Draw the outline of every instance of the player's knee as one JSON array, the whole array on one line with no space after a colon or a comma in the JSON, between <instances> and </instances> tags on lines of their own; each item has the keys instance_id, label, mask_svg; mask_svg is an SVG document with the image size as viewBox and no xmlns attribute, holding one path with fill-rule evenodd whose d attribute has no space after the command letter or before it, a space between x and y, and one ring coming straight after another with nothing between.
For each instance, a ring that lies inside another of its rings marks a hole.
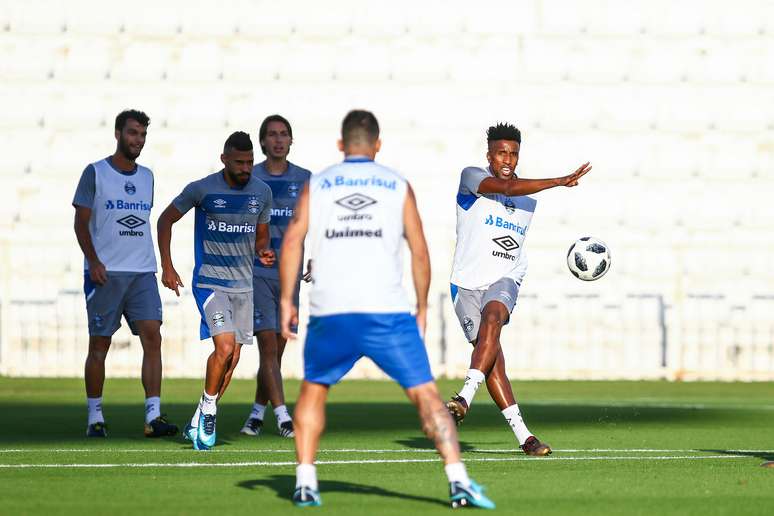
<instances>
[{"instance_id":1,"label":"player's knee","mask_svg":"<svg viewBox=\"0 0 774 516\"><path fill-rule=\"evenodd\" d=\"M503 325L504 321L502 317L497 313L493 311L485 311L482 315L482 324L490 328L499 328Z\"/></svg>"},{"instance_id":2,"label":"player's knee","mask_svg":"<svg viewBox=\"0 0 774 516\"><path fill-rule=\"evenodd\" d=\"M230 339L223 339L216 344L216 353L221 359L229 361L231 360L234 354L236 345L234 341Z\"/></svg>"}]
</instances>

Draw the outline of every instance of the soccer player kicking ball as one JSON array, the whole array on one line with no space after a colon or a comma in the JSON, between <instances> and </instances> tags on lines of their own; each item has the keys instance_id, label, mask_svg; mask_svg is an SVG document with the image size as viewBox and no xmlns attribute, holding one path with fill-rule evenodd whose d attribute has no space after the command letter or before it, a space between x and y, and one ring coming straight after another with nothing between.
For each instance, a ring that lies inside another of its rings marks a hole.
<instances>
[{"instance_id":1,"label":"soccer player kicking ball","mask_svg":"<svg viewBox=\"0 0 774 516\"><path fill-rule=\"evenodd\" d=\"M279 434L283 437L293 438L293 423L285 403L281 371L281 362L286 342L280 333L279 320L279 277L277 265L265 266L256 259L253 273L254 333L258 341L260 359L253 408L239 433L256 437L261 432L267 403L272 402ZM272 189L272 201L270 231L272 251L278 252L286 229L293 214L300 192L311 175L310 171L289 162L287 158L292 144L292 129L289 122L284 117L275 114L265 118L259 129L259 141L266 160L254 166L252 174L266 183ZM295 298L298 305L298 283Z\"/></svg>"},{"instance_id":2,"label":"soccer player kicking ball","mask_svg":"<svg viewBox=\"0 0 774 516\"><path fill-rule=\"evenodd\" d=\"M204 392L192 419L185 429L185 437L193 442L194 450L208 450L216 443L216 402L225 391L238 361L242 344L252 344L253 314L252 279L253 261L256 254L263 264L270 265L274 260L274 253L269 248L269 223L272 198L269 186L251 175L253 164L253 146L248 134L236 131L226 140L221 158L225 169L188 184L165 210L158 220L159 249L162 265L162 284L179 295L179 289L183 284L173 265L170 250L172 227L190 208L195 208L193 292L201 316L200 339L213 338L214 349L207 362Z\"/></svg>"},{"instance_id":3,"label":"soccer player kicking ball","mask_svg":"<svg viewBox=\"0 0 774 516\"><path fill-rule=\"evenodd\" d=\"M362 356L368 357L404 388L408 397L418 410L424 432L432 440L443 459L450 486L451 507L469 506L494 508L494 504L483 494L483 489L470 479L461 460L456 428L440 397L432 376L422 337L426 322L430 267L428 252L413 192L406 180L394 171L373 162L380 147L378 122L371 112L355 110L347 114L343 121L339 149L345 154L345 160L312 177L302 193L284 239L280 257L281 327L285 338L296 338L290 329L299 319L293 299L302 258L302 246L306 235L315 261L314 281L310 294L310 317L304 351L304 379L295 410L295 438L298 464L294 503L299 506L321 506L314 460L325 423L325 404L329 388L343 377ZM412 259L412 269L417 302L416 315L412 317L407 296L401 285L403 237L407 240Z\"/></svg>"},{"instance_id":4,"label":"soccer player kicking ball","mask_svg":"<svg viewBox=\"0 0 774 516\"><path fill-rule=\"evenodd\" d=\"M527 195L558 186L576 187L580 178L592 169L588 162L568 176L548 179L518 179L515 174L521 143L521 132L511 124L499 124L488 129L488 168L468 167L462 171L457 198L457 239L451 279L451 295L455 310L466 337L475 346L463 389L446 404L458 425L462 422L481 383L485 381L490 394L514 432L522 450L528 455L543 456L551 453L551 448L537 439L528 429L522 417L505 370L505 362L500 343L500 334L516 303L518 292L527 268L527 261L523 250L524 242L537 201Z\"/></svg>"},{"instance_id":5,"label":"soccer player kicking ball","mask_svg":"<svg viewBox=\"0 0 774 516\"><path fill-rule=\"evenodd\" d=\"M113 155L87 166L81 177L72 203L75 208L74 230L85 257L84 288L88 316L89 348L85 366L85 379L88 409L87 437L107 437L107 429L102 412L102 394L105 376L105 361L113 335L121 325L121 316L125 317L133 334L139 335L143 349L142 382L145 392L145 418L144 433L146 437L170 436L178 433L178 427L168 422L159 410L162 374L161 337L162 306L156 279L156 263L151 232L147 224L153 203L154 176L151 170L136 163L145 143L150 120L144 112L134 110L120 112L115 121L116 150Z\"/></svg>"}]
</instances>

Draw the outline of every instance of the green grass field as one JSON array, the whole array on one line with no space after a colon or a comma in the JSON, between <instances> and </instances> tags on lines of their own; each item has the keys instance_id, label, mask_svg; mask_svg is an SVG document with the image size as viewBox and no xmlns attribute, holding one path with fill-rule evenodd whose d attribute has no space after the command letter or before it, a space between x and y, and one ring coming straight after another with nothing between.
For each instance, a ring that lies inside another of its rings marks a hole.
<instances>
[{"instance_id":1,"label":"green grass field","mask_svg":"<svg viewBox=\"0 0 774 516\"><path fill-rule=\"evenodd\" d=\"M150 440L142 437L142 391L138 380L108 379L104 395L104 411L109 427L108 440L86 440L82 381L77 379L0 379L0 513L5 514L233 514L293 514L303 511L341 515L382 514L447 514L447 486L440 463L420 431L416 415L398 387L390 382L348 381L332 389L328 411L328 429L322 441L318 469L324 507L298 510L288 500L294 484L293 441L276 436L274 420L267 420L264 434L256 439L238 434L252 400L253 382L235 381L219 408L218 428L219 444L212 452L195 452L180 438ZM517 453L513 435L485 391L481 391L459 434L470 474L483 485L502 513L541 515L697 514L774 514L774 470L758 467L764 460L774 460L774 384L629 382L520 382L515 385L528 426L556 450L550 458L529 458ZM166 380L162 408L181 427L190 416L203 384L200 380ZM440 381L444 396L459 387L460 381ZM285 383L291 405L298 392L298 382Z\"/></svg>"}]
</instances>

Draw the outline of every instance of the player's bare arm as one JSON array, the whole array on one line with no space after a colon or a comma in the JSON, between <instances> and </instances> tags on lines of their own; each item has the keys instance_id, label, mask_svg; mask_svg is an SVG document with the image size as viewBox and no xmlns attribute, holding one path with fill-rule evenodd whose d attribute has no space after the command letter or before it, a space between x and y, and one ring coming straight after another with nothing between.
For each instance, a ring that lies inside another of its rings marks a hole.
<instances>
[{"instance_id":1,"label":"player's bare arm","mask_svg":"<svg viewBox=\"0 0 774 516\"><path fill-rule=\"evenodd\" d=\"M74 230L80 247L89 265L89 273L91 281L98 285L103 285L108 281L106 269L97 256L89 230L89 223L91 216L92 209L82 206L76 206L74 220Z\"/></svg>"},{"instance_id":2,"label":"player's bare arm","mask_svg":"<svg viewBox=\"0 0 774 516\"><path fill-rule=\"evenodd\" d=\"M268 223L256 224L256 238L255 247L256 253L261 264L267 267L271 267L276 261L276 254L274 250L269 247L270 240L269 225Z\"/></svg>"},{"instance_id":3,"label":"player's bare arm","mask_svg":"<svg viewBox=\"0 0 774 516\"><path fill-rule=\"evenodd\" d=\"M181 219L183 215L173 204L170 204L159 217L157 225L158 244L162 269L162 285L174 291L179 298L179 287L184 286L177 272L174 267L171 256L171 247L172 225Z\"/></svg>"},{"instance_id":4,"label":"player's bare arm","mask_svg":"<svg viewBox=\"0 0 774 516\"><path fill-rule=\"evenodd\" d=\"M483 180L479 186L478 192L482 194L493 193L498 193L510 196L516 196L529 195L540 191L559 186L573 187L578 185L579 179L589 172L592 168L591 164L588 162L582 165L572 173L568 175L560 177L543 179L524 179L515 177L504 179L497 177L490 177Z\"/></svg>"},{"instance_id":5,"label":"player's bare arm","mask_svg":"<svg viewBox=\"0 0 774 516\"><path fill-rule=\"evenodd\" d=\"M420 216L417 208L415 196L412 188L408 184L406 199L403 212L404 232L411 254L413 280L416 293L417 305L416 319L421 336L425 332L427 312L427 301L431 275L431 269L428 250Z\"/></svg>"},{"instance_id":6,"label":"player's bare arm","mask_svg":"<svg viewBox=\"0 0 774 516\"><path fill-rule=\"evenodd\" d=\"M309 186L307 182L304 187L297 204L294 215L289 224L283 239L279 268L280 286L280 319L282 336L287 339L295 339L297 334L290 332L290 326L298 324L298 309L293 303L293 296L296 285L298 272L302 262L303 242L308 230L309 216Z\"/></svg>"}]
</instances>

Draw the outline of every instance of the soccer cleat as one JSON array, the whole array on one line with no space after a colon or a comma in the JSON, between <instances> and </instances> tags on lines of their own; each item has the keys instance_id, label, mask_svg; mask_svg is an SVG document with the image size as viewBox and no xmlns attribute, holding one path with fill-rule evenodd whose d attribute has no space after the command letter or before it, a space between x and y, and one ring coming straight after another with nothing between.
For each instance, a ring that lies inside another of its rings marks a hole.
<instances>
[{"instance_id":1,"label":"soccer cleat","mask_svg":"<svg viewBox=\"0 0 774 516\"><path fill-rule=\"evenodd\" d=\"M147 437L153 437L172 436L178 434L178 427L175 425L168 422L165 415L162 415L145 424L144 429L144 435Z\"/></svg>"},{"instance_id":2,"label":"soccer cleat","mask_svg":"<svg viewBox=\"0 0 774 516\"><path fill-rule=\"evenodd\" d=\"M263 424L263 420L258 418L249 418L245 423L240 432L241 434L253 436L258 436L262 430Z\"/></svg>"},{"instance_id":3,"label":"soccer cleat","mask_svg":"<svg viewBox=\"0 0 774 516\"><path fill-rule=\"evenodd\" d=\"M319 491L313 489L307 486L301 486L296 488L292 498L294 505L299 507L322 506L322 501Z\"/></svg>"},{"instance_id":4,"label":"soccer cleat","mask_svg":"<svg viewBox=\"0 0 774 516\"><path fill-rule=\"evenodd\" d=\"M93 424L88 425L86 435L88 437L103 437L101 438L107 437L107 425L103 422L98 422Z\"/></svg>"},{"instance_id":5,"label":"soccer cleat","mask_svg":"<svg viewBox=\"0 0 774 516\"><path fill-rule=\"evenodd\" d=\"M465 417L468 409L468 405L465 399L460 396L455 394L446 405L455 422L458 426L461 424Z\"/></svg>"},{"instance_id":6,"label":"soccer cleat","mask_svg":"<svg viewBox=\"0 0 774 516\"><path fill-rule=\"evenodd\" d=\"M197 428L189 423L186 426L184 430L184 439L195 443L197 441L198 433Z\"/></svg>"},{"instance_id":7,"label":"soccer cleat","mask_svg":"<svg viewBox=\"0 0 774 516\"><path fill-rule=\"evenodd\" d=\"M452 509L463 508L474 508L495 509L495 504L489 498L484 495L484 488L471 480L470 485L466 486L459 482L450 482L450 505Z\"/></svg>"},{"instance_id":8,"label":"soccer cleat","mask_svg":"<svg viewBox=\"0 0 774 516\"><path fill-rule=\"evenodd\" d=\"M278 428L279 433L281 437L290 438L294 438L294 429L292 421L287 421L280 424Z\"/></svg>"},{"instance_id":9,"label":"soccer cleat","mask_svg":"<svg viewBox=\"0 0 774 516\"><path fill-rule=\"evenodd\" d=\"M212 414L202 414L200 416L197 432L197 438L194 442L194 448L198 450L208 450L216 444L216 415Z\"/></svg>"},{"instance_id":10,"label":"soccer cleat","mask_svg":"<svg viewBox=\"0 0 774 516\"><path fill-rule=\"evenodd\" d=\"M545 456L553 453L549 445L540 441L534 436L530 436L520 447L526 455L533 456Z\"/></svg>"}]
</instances>

